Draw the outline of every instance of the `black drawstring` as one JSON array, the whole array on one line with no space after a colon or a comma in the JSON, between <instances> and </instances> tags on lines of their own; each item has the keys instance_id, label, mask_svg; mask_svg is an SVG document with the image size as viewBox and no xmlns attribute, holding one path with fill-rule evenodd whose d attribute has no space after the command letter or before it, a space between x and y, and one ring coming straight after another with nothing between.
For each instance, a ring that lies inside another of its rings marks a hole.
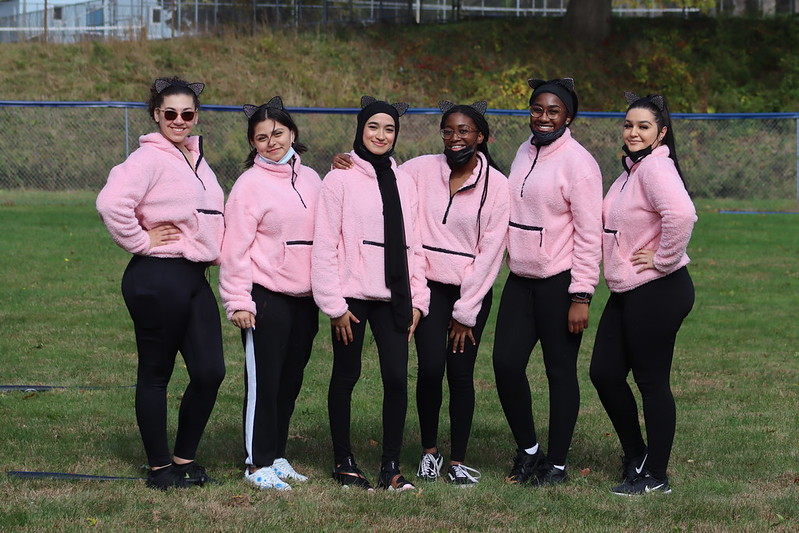
<instances>
[{"instance_id":1,"label":"black drawstring","mask_svg":"<svg viewBox=\"0 0 799 533\"><path fill-rule=\"evenodd\" d=\"M536 148L537 152L529 172L528 172L523 181L523 183L521 189L521 195L519 196L523 197L524 189L528 177L529 177L536 165L538 157L540 153L541 147L536 146Z\"/></svg>"},{"instance_id":2,"label":"black drawstring","mask_svg":"<svg viewBox=\"0 0 799 533\"><path fill-rule=\"evenodd\" d=\"M297 189L295 185L295 181L298 176L295 170L294 166L296 162L296 158L292 158L291 166L292 172L291 184L293 189L294 189L301 201L303 207L307 209L307 207L300 193Z\"/></svg>"}]
</instances>

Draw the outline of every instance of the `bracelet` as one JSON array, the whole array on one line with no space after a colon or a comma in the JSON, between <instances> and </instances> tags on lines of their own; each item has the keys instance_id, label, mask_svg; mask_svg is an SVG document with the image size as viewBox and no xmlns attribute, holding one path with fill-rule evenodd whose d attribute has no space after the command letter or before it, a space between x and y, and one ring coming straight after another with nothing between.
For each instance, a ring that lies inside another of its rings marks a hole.
<instances>
[{"instance_id":1,"label":"bracelet","mask_svg":"<svg viewBox=\"0 0 799 533\"><path fill-rule=\"evenodd\" d=\"M584 293L575 293L570 295L571 302L581 304L590 304L592 298L591 294L583 292Z\"/></svg>"}]
</instances>

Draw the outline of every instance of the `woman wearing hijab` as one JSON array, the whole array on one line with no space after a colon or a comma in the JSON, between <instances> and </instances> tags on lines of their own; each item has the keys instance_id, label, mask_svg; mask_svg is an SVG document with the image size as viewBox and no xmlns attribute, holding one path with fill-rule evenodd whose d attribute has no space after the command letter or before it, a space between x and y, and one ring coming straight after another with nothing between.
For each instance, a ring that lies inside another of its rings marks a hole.
<instances>
[{"instance_id":1,"label":"woman wearing hijab","mask_svg":"<svg viewBox=\"0 0 799 533\"><path fill-rule=\"evenodd\" d=\"M571 77L547 81L531 79L530 118L531 137L519 147L509 175L510 201L510 219L508 235L508 265L510 272L503 291L497 318L493 358L498 394L517 446L515 458L506 483L529 483L535 486L557 484L567 480L566 461L579 409L579 389L576 364L583 330L588 326L590 300L598 282L601 253L601 226L602 182L599 168L592 155L574 139L569 128L578 113L578 100ZM549 438L546 454L539 445L534 424L530 388L526 370L532 350L540 340L549 388Z\"/></svg>"},{"instance_id":2,"label":"woman wearing hijab","mask_svg":"<svg viewBox=\"0 0 799 533\"><path fill-rule=\"evenodd\" d=\"M604 277L611 292L598 326L590 370L591 379L618 435L624 454L622 465L622 483L611 490L615 494L629 496L650 493L671 493L666 472L676 427L676 408L670 385L670 374L677 334L694 301L694 287L686 266L690 260L686 252L697 216L685 186L676 153L673 128L667 104L662 95L649 95L642 98L630 93L624 93L629 105L623 127L624 154L622 161L624 171L611 186L603 202L604 241L603 246ZM638 408L627 378L631 370L641 396L648 443L644 441L639 422Z\"/></svg>"},{"instance_id":3,"label":"woman wearing hijab","mask_svg":"<svg viewBox=\"0 0 799 533\"><path fill-rule=\"evenodd\" d=\"M424 276L424 260L417 217L418 201L413 181L407 174L399 170L391 157L399 130L399 118L407 109L407 104L391 104L366 96L362 98L351 158L353 169L332 171L324 178L318 202L312 258L312 291L319 308L331 318L334 359L328 397L328 404L335 463L333 478L343 486L354 485L371 491L372 486L355 461L350 440L350 420L352 391L360 376L362 349L367 321L377 344L383 387L383 452L378 488L402 491L415 489L400 473L399 459L407 407L407 369L409 341L421 317L428 312L429 295Z\"/></svg>"}]
</instances>

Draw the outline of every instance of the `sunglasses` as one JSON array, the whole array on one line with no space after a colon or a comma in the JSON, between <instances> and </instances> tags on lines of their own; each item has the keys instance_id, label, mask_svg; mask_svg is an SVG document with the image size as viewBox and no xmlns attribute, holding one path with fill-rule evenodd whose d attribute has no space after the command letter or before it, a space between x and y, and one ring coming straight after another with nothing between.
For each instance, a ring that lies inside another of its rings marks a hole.
<instances>
[{"instance_id":1,"label":"sunglasses","mask_svg":"<svg viewBox=\"0 0 799 533\"><path fill-rule=\"evenodd\" d=\"M171 121L176 120L179 114L183 120L187 122L192 121L196 115L196 111L183 111L181 114L173 110L164 110L159 108L165 119Z\"/></svg>"}]
</instances>

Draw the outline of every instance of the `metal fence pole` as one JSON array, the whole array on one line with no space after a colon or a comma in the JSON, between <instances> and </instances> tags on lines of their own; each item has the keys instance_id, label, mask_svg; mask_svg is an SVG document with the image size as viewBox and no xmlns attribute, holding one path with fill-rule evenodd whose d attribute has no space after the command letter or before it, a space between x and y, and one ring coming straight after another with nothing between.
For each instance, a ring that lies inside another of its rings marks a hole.
<instances>
[{"instance_id":1,"label":"metal fence pole","mask_svg":"<svg viewBox=\"0 0 799 533\"><path fill-rule=\"evenodd\" d=\"M796 131L797 141L796 139L797 146L796 159L797 175L797 179L796 198L799 203L799 117L796 120Z\"/></svg>"},{"instance_id":2,"label":"metal fence pole","mask_svg":"<svg viewBox=\"0 0 799 533\"><path fill-rule=\"evenodd\" d=\"M129 142L129 109L125 107L124 111L125 133L125 156L126 158L130 155Z\"/></svg>"}]
</instances>

